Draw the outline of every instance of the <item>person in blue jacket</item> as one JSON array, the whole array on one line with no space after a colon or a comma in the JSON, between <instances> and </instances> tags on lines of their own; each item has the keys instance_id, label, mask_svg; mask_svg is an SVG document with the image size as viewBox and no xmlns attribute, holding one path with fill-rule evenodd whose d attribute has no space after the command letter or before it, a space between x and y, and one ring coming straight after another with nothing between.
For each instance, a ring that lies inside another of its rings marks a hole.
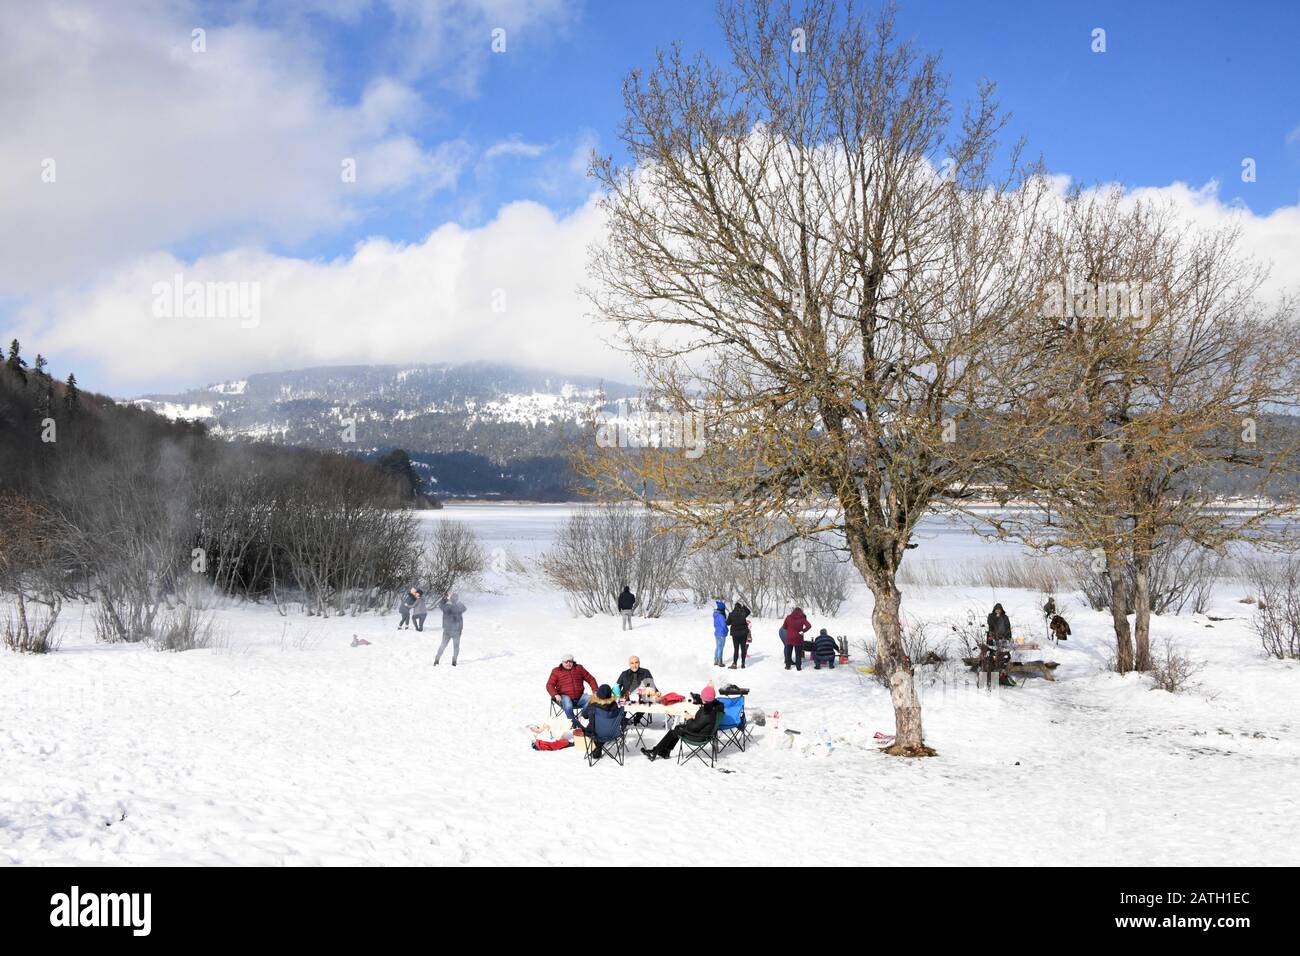
<instances>
[{"instance_id":1,"label":"person in blue jacket","mask_svg":"<svg viewBox=\"0 0 1300 956\"><path fill-rule=\"evenodd\" d=\"M728 632L726 603L720 599L715 601L715 610L713 614L713 619L715 642L715 666L721 667L725 666L723 658L726 637Z\"/></svg>"}]
</instances>

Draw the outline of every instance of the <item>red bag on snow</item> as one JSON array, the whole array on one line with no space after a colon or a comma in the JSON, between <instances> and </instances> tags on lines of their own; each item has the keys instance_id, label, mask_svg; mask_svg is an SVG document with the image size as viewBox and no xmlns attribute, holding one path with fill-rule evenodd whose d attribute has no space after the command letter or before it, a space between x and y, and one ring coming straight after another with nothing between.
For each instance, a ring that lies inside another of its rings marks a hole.
<instances>
[{"instance_id":1,"label":"red bag on snow","mask_svg":"<svg viewBox=\"0 0 1300 956\"><path fill-rule=\"evenodd\" d=\"M563 740L549 741L534 740L531 747L535 750L544 751L552 751L561 750L573 746L572 741L567 739L561 739Z\"/></svg>"}]
</instances>

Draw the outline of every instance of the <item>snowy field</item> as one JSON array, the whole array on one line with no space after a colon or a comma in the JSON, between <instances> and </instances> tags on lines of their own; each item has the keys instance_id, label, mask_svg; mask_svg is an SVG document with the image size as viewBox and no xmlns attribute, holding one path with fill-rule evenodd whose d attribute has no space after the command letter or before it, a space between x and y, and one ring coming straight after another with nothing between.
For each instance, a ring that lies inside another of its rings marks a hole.
<instances>
[{"instance_id":1,"label":"snowy field","mask_svg":"<svg viewBox=\"0 0 1300 956\"><path fill-rule=\"evenodd\" d=\"M1149 689L1149 678L1103 671L1112 643L1108 619L1067 594L1064 611L1075 631L1068 643L1033 654L1060 661L1057 684L1032 679L1015 689L976 690L958 670L923 669L926 736L939 758L903 761L877 753L871 735L894 730L887 694L851 666L799 673L782 669L775 620L757 620L749 669L716 671L709 611L683 605L624 634L613 618L574 619L559 596L535 583L489 574L489 593L469 593L460 667L431 666L439 635L436 611L425 634L395 631L396 615L318 619L259 606L218 610L223 647L177 654L92 642L89 614L77 605L64 609L62 650L42 658L0 653L0 861L11 864L585 864L609 852L664 861L766 864L1299 864L1300 666L1262 658L1236 584L1222 587L1208 615L1154 618L1154 638L1173 636L1187 655L1206 664L1192 689L1177 696ZM751 687L750 711L769 715L749 752L726 751L716 769L645 759L633 749L624 768L607 760L589 769L577 750L535 753L525 725L548 720L544 682L565 651L610 683L636 652L664 690L696 691L711 678ZM1032 591L905 588L904 617L940 621L1003 602L1019 635L1041 638L1040 596ZM468 520L488 546L530 554L546 546L563 506L452 507L426 518ZM925 526L918 557L965 562L1013 552L938 521ZM837 618L812 622L855 640L869 634L870 596L859 589ZM372 644L350 647L354 633Z\"/></svg>"}]
</instances>

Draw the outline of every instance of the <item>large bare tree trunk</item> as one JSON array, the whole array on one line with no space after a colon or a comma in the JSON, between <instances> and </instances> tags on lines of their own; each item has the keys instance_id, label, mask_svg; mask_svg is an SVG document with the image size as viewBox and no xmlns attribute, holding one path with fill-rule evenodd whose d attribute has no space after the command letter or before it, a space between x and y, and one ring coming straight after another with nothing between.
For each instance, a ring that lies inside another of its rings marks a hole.
<instances>
[{"instance_id":1,"label":"large bare tree trunk","mask_svg":"<svg viewBox=\"0 0 1300 956\"><path fill-rule=\"evenodd\" d=\"M1107 575L1111 593L1110 605L1117 646L1116 659L1116 669L1121 673L1128 673L1134 669L1134 657L1132 637L1128 617L1127 597L1121 576L1108 570Z\"/></svg>"},{"instance_id":2,"label":"large bare tree trunk","mask_svg":"<svg viewBox=\"0 0 1300 956\"><path fill-rule=\"evenodd\" d=\"M1140 554L1135 561L1135 585L1133 597L1135 620L1135 639L1136 649L1135 669L1144 672L1151 670L1150 639L1150 621L1151 605L1149 580L1150 557Z\"/></svg>"},{"instance_id":3,"label":"large bare tree trunk","mask_svg":"<svg viewBox=\"0 0 1300 956\"><path fill-rule=\"evenodd\" d=\"M877 661L887 669L891 698L895 713L895 742L886 751L892 755L907 756L932 756L936 752L924 744L921 705L915 689L912 663L904 651L899 614L902 596L893 580L873 575L867 580L875 599L872 620L877 642Z\"/></svg>"}]
</instances>

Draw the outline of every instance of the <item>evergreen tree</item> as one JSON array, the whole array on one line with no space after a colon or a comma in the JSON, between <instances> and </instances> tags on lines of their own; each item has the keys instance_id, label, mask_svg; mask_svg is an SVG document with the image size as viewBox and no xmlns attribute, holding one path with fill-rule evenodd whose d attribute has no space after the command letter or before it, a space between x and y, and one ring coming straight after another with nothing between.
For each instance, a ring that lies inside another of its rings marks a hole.
<instances>
[{"instance_id":1,"label":"evergreen tree","mask_svg":"<svg viewBox=\"0 0 1300 956\"><path fill-rule=\"evenodd\" d=\"M10 345L8 358L6 362L6 367L16 374L25 384L26 380L25 370L26 365L25 361L21 358L19 341L15 337Z\"/></svg>"},{"instance_id":2,"label":"evergreen tree","mask_svg":"<svg viewBox=\"0 0 1300 956\"><path fill-rule=\"evenodd\" d=\"M47 368L48 363L44 356L38 353L34 363L34 369L37 374L42 375L46 375L45 369Z\"/></svg>"},{"instance_id":3,"label":"evergreen tree","mask_svg":"<svg viewBox=\"0 0 1300 956\"><path fill-rule=\"evenodd\" d=\"M80 409L80 403L79 392L74 374L70 373L69 374L65 384L65 394L63 398L63 403L65 411L70 415L75 415Z\"/></svg>"}]
</instances>

